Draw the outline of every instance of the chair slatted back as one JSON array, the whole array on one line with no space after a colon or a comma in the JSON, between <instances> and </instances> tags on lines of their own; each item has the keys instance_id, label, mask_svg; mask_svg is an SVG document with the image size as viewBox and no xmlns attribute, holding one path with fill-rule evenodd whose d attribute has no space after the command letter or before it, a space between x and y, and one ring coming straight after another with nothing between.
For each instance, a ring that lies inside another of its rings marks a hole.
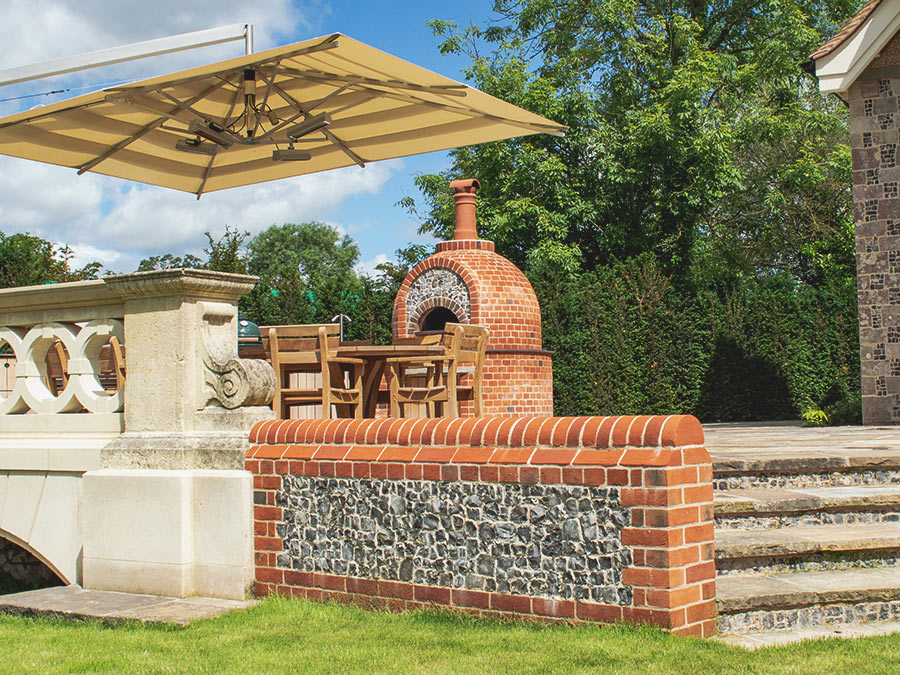
<instances>
[{"instance_id":1,"label":"chair slatted back","mask_svg":"<svg viewBox=\"0 0 900 675\"><path fill-rule=\"evenodd\" d=\"M447 350L456 358L457 364L464 363L473 363L478 370L483 367L487 343L488 329L483 326L463 324L449 323L446 324L442 342Z\"/></svg>"},{"instance_id":2,"label":"chair slatted back","mask_svg":"<svg viewBox=\"0 0 900 675\"><path fill-rule=\"evenodd\" d=\"M362 361L338 358L336 353L340 346L340 326L336 324L312 324L291 326L273 326L260 328L267 337L269 357L278 381L273 407L280 416L286 417L291 406L321 405L321 417L330 417L332 403L341 406L356 406L357 417L362 415ZM346 387L344 369L352 368L350 388Z\"/></svg>"},{"instance_id":3,"label":"chair slatted back","mask_svg":"<svg viewBox=\"0 0 900 675\"><path fill-rule=\"evenodd\" d=\"M472 399L475 416L483 415L482 392L483 372L488 336L488 327L466 324L449 323L445 325L444 344L448 355L453 356L448 375L448 386L452 388L453 392L450 398L451 404L457 408L456 415L460 414L460 398Z\"/></svg>"},{"instance_id":4,"label":"chair slatted back","mask_svg":"<svg viewBox=\"0 0 900 675\"><path fill-rule=\"evenodd\" d=\"M285 325L261 327L261 331L268 338L265 342L269 359L277 374L280 367L306 364L311 365L321 365L321 346L319 340L319 329L324 327L326 334L328 347L332 351L337 348L339 341L339 326L335 324L309 324L307 325Z\"/></svg>"}]
</instances>

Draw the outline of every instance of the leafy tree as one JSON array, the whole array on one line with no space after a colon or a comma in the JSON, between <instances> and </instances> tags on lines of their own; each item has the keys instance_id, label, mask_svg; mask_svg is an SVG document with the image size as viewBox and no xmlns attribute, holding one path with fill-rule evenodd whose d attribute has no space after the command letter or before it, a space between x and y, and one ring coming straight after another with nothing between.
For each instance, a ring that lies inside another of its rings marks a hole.
<instances>
[{"instance_id":1,"label":"leafy tree","mask_svg":"<svg viewBox=\"0 0 900 675\"><path fill-rule=\"evenodd\" d=\"M206 265L200 258L192 254L186 254L183 256L176 256L170 253L154 256L141 260L136 272L175 269L181 268L196 269L204 269Z\"/></svg>"},{"instance_id":2,"label":"leafy tree","mask_svg":"<svg viewBox=\"0 0 900 675\"><path fill-rule=\"evenodd\" d=\"M853 9L853 1L776 0L763 6L750 0L682 1L634 0L499 0L493 4L499 18L486 27L470 27L461 32L450 22L431 22L445 52L465 52L474 59L467 73L481 89L570 126L564 139L536 136L460 149L451 153L454 165L444 175L419 177L429 207L421 229L445 235L452 226L452 208L445 187L448 177L479 176L484 187L479 205L481 229L518 265L542 258L587 268L650 251L677 283L696 272L702 284L718 280L717 275L754 274L779 269L815 277L823 265L852 266L846 116L838 101L818 95L816 81L797 66ZM710 250L724 263L711 276ZM485 57L484 44L495 50Z\"/></svg>"},{"instance_id":3,"label":"leafy tree","mask_svg":"<svg viewBox=\"0 0 900 675\"><path fill-rule=\"evenodd\" d=\"M92 262L79 269L71 269L72 252L68 246L55 246L50 242L27 233L20 233L9 235L0 232L0 288L4 288L91 279L95 279L101 267L99 262Z\"/></svg>"},{"instance_id":4,"label":"leafy tree","mask_svg":"<svg viewBox=\"0 0 900 675\"><path fill-rule=\"evenodd\" d=\"M358 247L347 235L341 237L333 227L323 223L308 223L273 226L255 236L248 244L248 272L260 276L260 282L247 303L247 311L259 323L272 324L295 323L323 323L340 313L352 315L359 303L362 286L354 269L359 257Z\"/></svg>"},{"instance_id":5,"label":"leafy tree","mask_svg":"<svg viewBox=\"0 0 900 675\"><path fill-rule=\"evenodd\" d=\"M210 246L203 251L209 256L205 268L211 270L241 274L247 274L248 262L248 257L244 247L244 242L251 234L246 231L241 231L226 225L224 234L218 240L214 240L209 231L204 233L208 240Z\"/></svg>"},{"instance_id":6,"label":"leafy tree","mask_svg":"<svg viewBox=\"0 0 900 675\"><path fill-rule=\"evenodd\" d=\"M453 206L446 182L456 177L478 177L484 185L479 197L479 231L526 271L536 288L544 311L544 341L555 353L557 411L565 414L679 410L718 420L792 416L808 405L851 398L858 389L857 344L853 284L855 272L847 111L836 98L819 95L816 80L798 65L853 12L859 0L774 0L764 4L743 0L496 0L494 21L462 29L450 22L432 21L434 32L443 37L442 50L472 57L466 74L480 89L569 126L564 138L537 135L454 150L448 170L416 179L425 196L424 209L407 198L406 207L420 210L421 230L447 237L453 230Z\"/></svg>"}]
</instances>

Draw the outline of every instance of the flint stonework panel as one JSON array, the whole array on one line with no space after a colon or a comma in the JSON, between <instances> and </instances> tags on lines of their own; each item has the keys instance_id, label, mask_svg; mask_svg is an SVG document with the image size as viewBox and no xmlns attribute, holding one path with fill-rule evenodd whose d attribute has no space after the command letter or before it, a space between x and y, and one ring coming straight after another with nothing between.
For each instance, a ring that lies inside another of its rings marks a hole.
<instances>
[{"instance_id":1,"label":"flint stonework panel","mask_svg":"<svg viewBox=\"0 0 900 675\"><path fill-rule=\"evenodd\" d=\"M283 476L283 489L276 494L276 506L282 507L283 519L275 531L284 543L284 552L278 555L278 567L306 572L405 582L458 589L627 605L632 603L632 588L622 583L622 571L633 563L630 549L622 544L621 533L630 515L620 502L618 488L572 485L519 484L335 478Z\"/></svg>"}]
</instances>

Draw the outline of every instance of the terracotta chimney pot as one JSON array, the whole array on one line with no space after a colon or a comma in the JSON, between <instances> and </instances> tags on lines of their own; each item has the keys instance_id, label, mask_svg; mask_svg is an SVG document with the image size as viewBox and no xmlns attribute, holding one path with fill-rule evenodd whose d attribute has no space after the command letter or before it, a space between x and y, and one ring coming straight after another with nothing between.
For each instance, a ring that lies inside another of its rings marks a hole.
<instances>
[{"instance_id":1,"label":"terracotta chimney pot","mask_svg":"<svg viewBox=\"0 0 900 675\"><path fill-rule=\"evenodd\" d=\"M455 190L454 198L455 206L455 227L454 240L471 240L478 239L476 224L476 191L481 187L478 179L461 179L450 182L450 187Z\"/></svg>"}]
</instances>

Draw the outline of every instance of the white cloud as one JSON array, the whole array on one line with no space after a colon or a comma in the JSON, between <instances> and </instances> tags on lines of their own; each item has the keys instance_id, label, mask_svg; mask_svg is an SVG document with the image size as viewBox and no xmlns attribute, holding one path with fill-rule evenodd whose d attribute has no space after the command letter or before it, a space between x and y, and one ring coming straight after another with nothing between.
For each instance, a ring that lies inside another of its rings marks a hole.
<instances>
[{"instance_id":1,"label":"white cloud","mask_svg":"<svg viewBox=\"0 0 900 675\"><path fill-rule=\"evenodd\" d=\"M110 269L123 272L132 271L141 258L170 252L178 256L186 252L200 253L207 243L204 232L209 231L217 238L227 224L255 234L274 224L328 219L329 213L344 200L364 194L376 194L395 171L403 167L401 159L372 163L364 169L353 167L207 194L199 201L192 195L91 174L77 176L73 170L10 158L1 157L0 172L6 179L0 183L0 230L8 232L28 232L55 241L66 242L81 256L97 252L97 259Z\"/></svg>"},{"instance_id":2,"label":"white cloud","mask_svg":"<svg viewBox=\"0 0 900 675\"><path fill-rule=\"evenodd\" d=\"M366 274L370 276L374 276L378 274L377 265L387 262L389 259L387 255L383 253L379 253L373 258L369 260L361 262L356 265L356 272L359 274Z\"/></svg>"}]
</instances>

